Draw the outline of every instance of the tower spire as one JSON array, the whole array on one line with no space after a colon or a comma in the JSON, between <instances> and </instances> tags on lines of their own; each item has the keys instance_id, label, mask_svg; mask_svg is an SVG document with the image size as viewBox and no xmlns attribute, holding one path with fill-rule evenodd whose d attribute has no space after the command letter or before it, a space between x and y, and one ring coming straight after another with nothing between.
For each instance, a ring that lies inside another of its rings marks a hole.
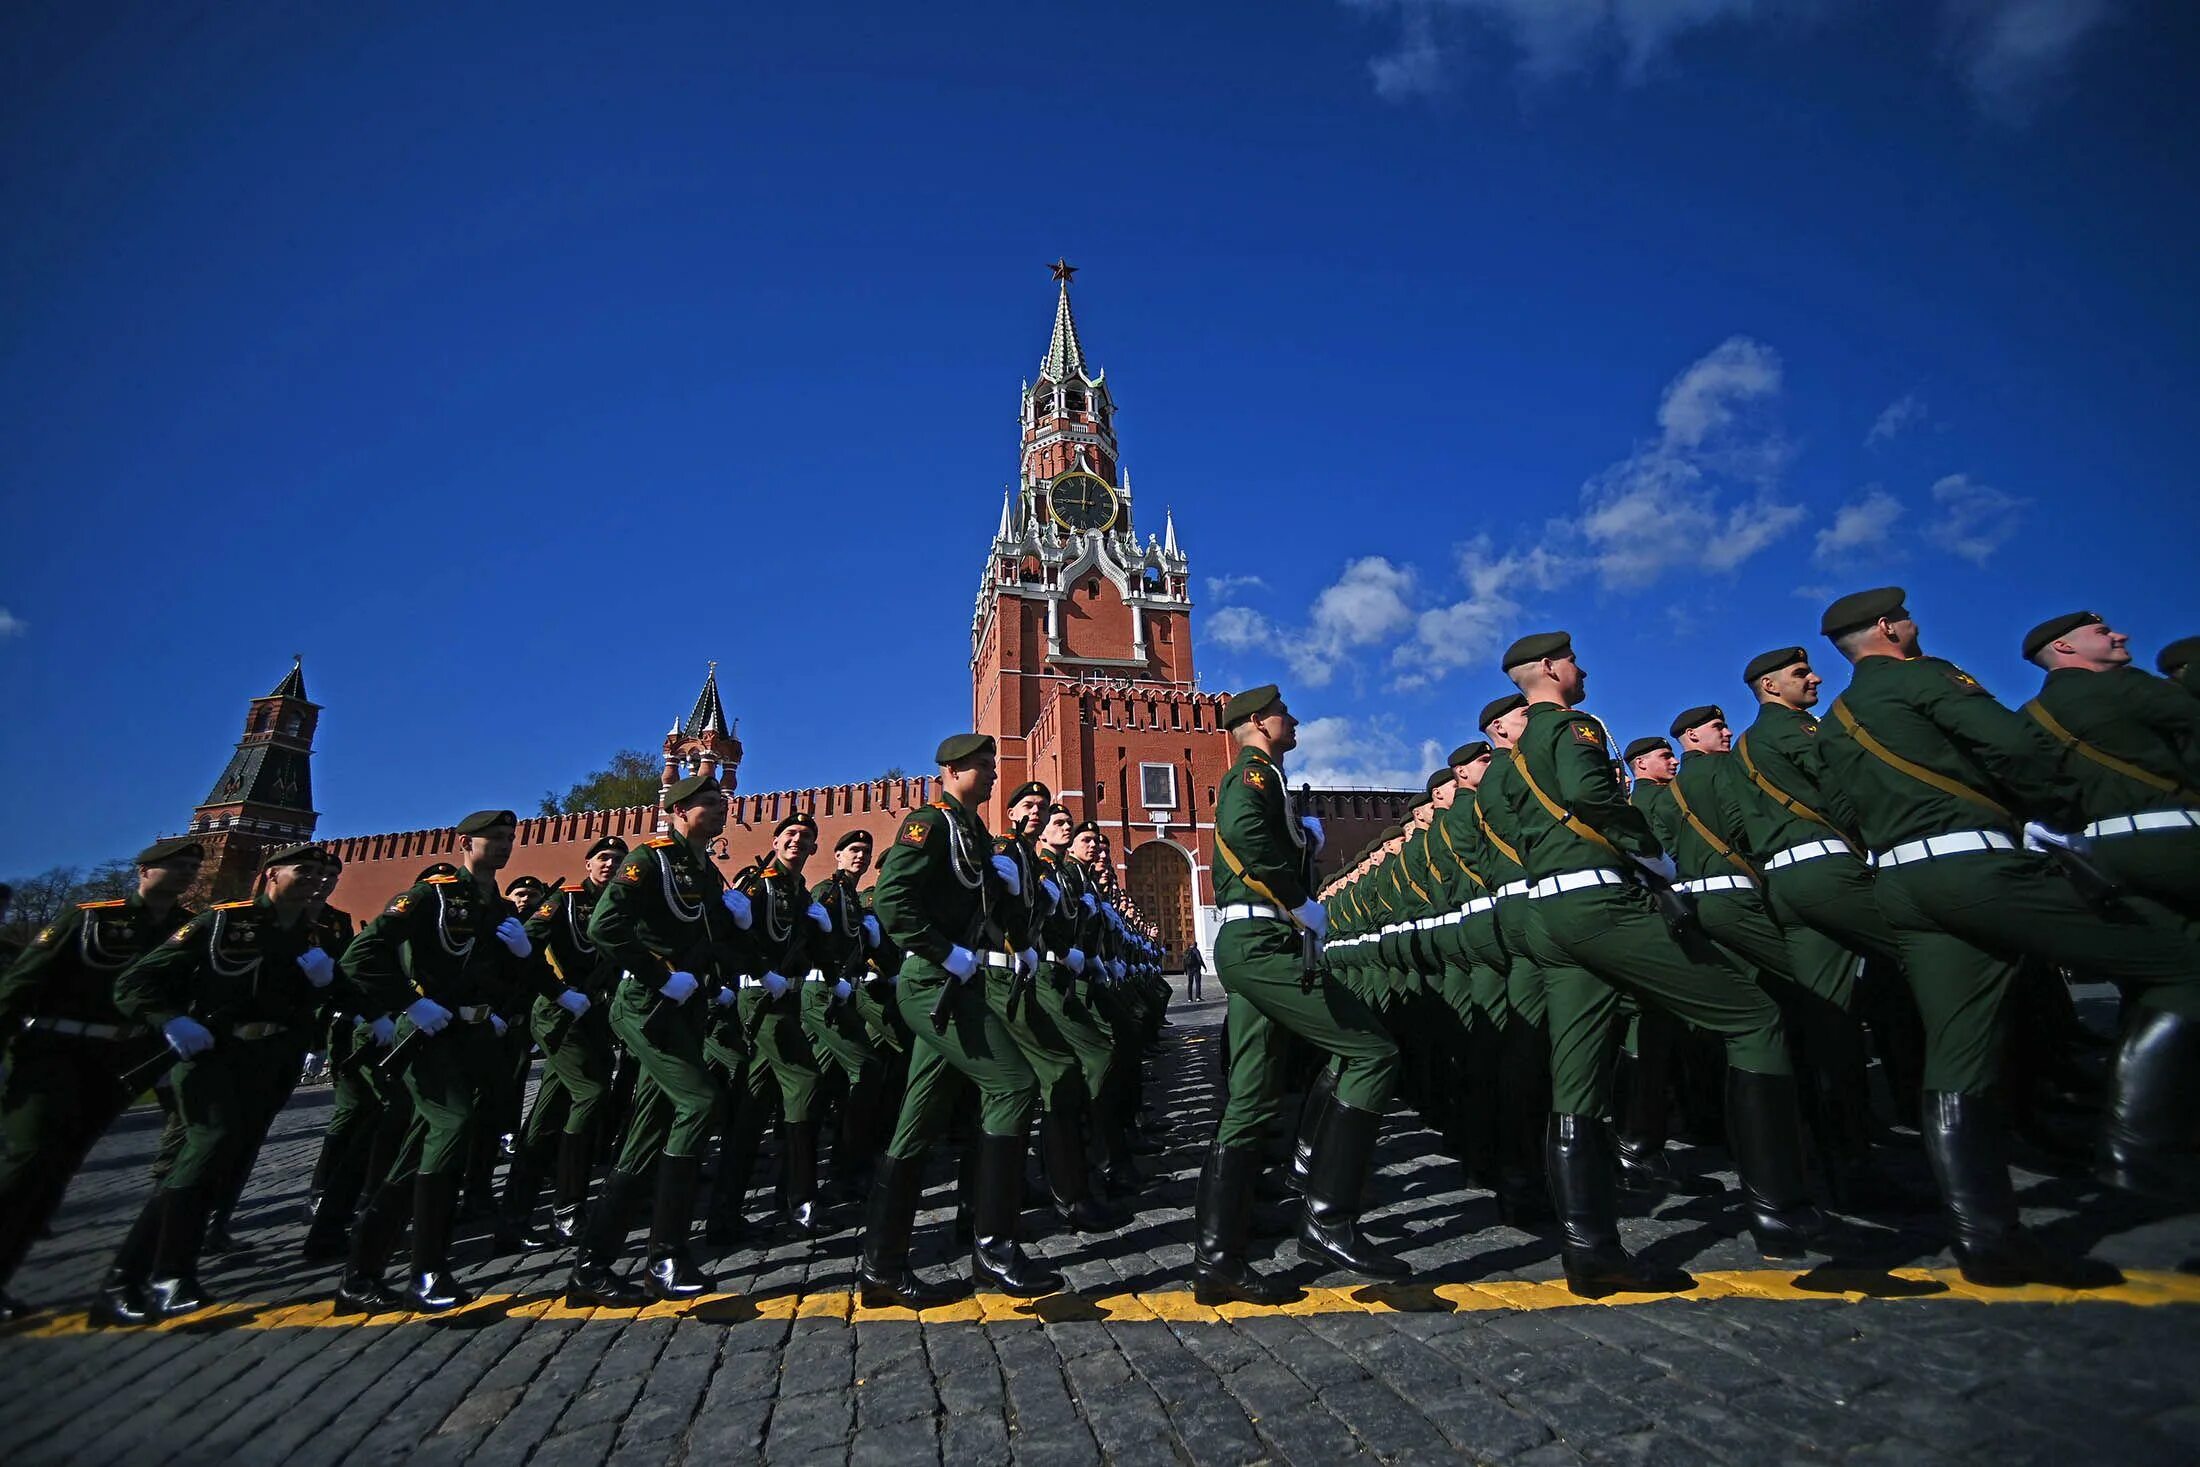
<instances>
[{"instance_id":1,"label":"tower spire","mask_svg":"<svg viewBox=\"0 0 2200 1467\"><path fill-rule=\"evenodd\" d=\"M1163 552L1172 557L1180 554L1173 517L1173 506L1165 511L1165 528L1163 546Z\"/></svg>"},{"instance_id":2,"label":"tower spire","mask_svg":"<svg viewBox=\"0 0 2200 1467\"><path fill-rule=\"evenodd\" d=\"M1004 488L1003 504L997 532L997 541L1005 541L1011 539L1013 535L1012 506L1014 489Z\"/></svg>"},{"instance_id":3,"label":"tower spire","mask_svg":"<svg viewBox=\"0 0 2200 1467\"><path fill-rule=\"evenodd\" d=\"M1060 287L1055 319L1048 349L1042 363L1040 374L1043 379L1059 383L1086 376L1084 355L1077 334L1069 297L1069 284L1077 268L1060 258L1051 268Z\"/></svg>"}]
</instances>

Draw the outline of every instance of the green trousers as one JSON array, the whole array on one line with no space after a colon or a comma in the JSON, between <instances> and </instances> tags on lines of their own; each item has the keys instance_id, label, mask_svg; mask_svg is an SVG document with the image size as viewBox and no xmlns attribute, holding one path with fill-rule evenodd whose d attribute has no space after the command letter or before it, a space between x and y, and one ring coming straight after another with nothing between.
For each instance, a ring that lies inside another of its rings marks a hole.
<instances>
[{"instance_id":1,"label":"green trousers","mask_svg":"<svg viewBox=\"0 0 2200 1467\"><path fill-rule=\"evenodd\" d=\"M2091 860L2134 895L2159 904L2186 922L2200 923L2200 830L2189 826L2096 838L2091 848Z\"/></svg>"},{"instance_id":2,"label":"green trousers","mask_svg":"<svg viewBox=\"0 0 2200 1467\"><path fill-rule=\"evenodd\" d=\"M297 1084L306 1048L303 1034L285 1034L257 1040L219 1039L214 1048L172 1070L171 1090L182 1127L182 1145L161 1185L169 1189L227 1185L248 1148L255 1148Z\"/></svg>"},{"instance_id":3,"label":"green trousers","mask_svg":"<svg viewBox=\"0 0 2200 1467\"><path fill-rule=\"evenodd\" d=\"M1260 1144L1279 1115L1290 1046L1294 1035L1335 1058L1337 1101L1362 1111L1384 1112L1397 1082L1400 1052L1372 1008L1346 985L1323 971L1310 992L1302 986L1301 944L1293 925L1279 920L1251 919L1225 923L1216 942L1216 974L1227 995L1228 1092L1215 1143L1232 1148Z\"/></svg>"},{"instance_id":4,"label":"green trousers","mask_svg":"<svg viewBox=\"0 0 2200 1467\"><path fill-rule=\"evenodd\" d=\"M402 1078L411 1121L388 1179L392 1182L408 1181L415 1175L463 1175L473 1133L483 1112L486 1098L505 1080L508 1052L488 1022L466 1023L453 1019L438 1033L418 1041L415 1054ZM413 1031L409 1020L399 1025L399 1043Z\"/></svg>"},{"instance_id":5,"label":"green trousers","mask_svg":"<svg viewBox=\"0 0 2200 1467\"><path fill-rule=\"evenodd\" d=\"M860 984L854 985L850 996L835 1005L832 982L806 982L802 996L802 1021L814 1054L820 1062L840 1071L850 1089L875 1081L880 1068L880 1058L872 1043L869 1023L862 1009L866 996Z\"/></svg>"},{"instance_id":6,"label":"green trousers","mask_svg":"<svg viewBox=\"0 0 2200 1467\"><path fill-rule=\"evenodd\" d=\"M588 1135L604 1110L614 1067L614 1042L604 1004L597 1004L576 1018L554 1004L536 1004L533 1016L533 1034L544 1055L543 1072L525 1123L525 1142L531 1148L543 1146L556 1134Z\"/></svg>"},{"instance_id":7,"label":"green trousers","mask_svg":"<svg viewBox=\"0 0 2200 1467\"><path fill-rule=\"evenodd\" d=\"M1700 939L1678 938L1640 888L1630 885L1593 887L1538 899L1529 905L1528 952L1543 967L1551 1045L1552 1109L1563 1114L1601 1116L1609 1101L1609 1057L1620 1034L1622 993L1653 1004L1724 1041L1729 1066L1768 1075L1792 1075L1780 1012L1772 998Z\"/></svg>"},{"instance_id":8,"label":"green trousers","mask_svg":"<svg viewBox=\"0 0 2200 1467\"><path fill-rule=\"evenodd\" d=\"M872 977L858 986L857 1011L863 1020L867 1038L874 1053L908 1055L911 1037L896 1000L894 983L882 977Z\"/></svg>"},{"instance_id":9,"label":"green trousers","mask_svg":"<svg viewBox=\"0 0 2200 1467\"><path fill-rule=\"evenodd\" d=\"M762 988L745 988L740 991L738 1008L744 1028L754 1035L754 1053L746 1075L749 1097L759 1107L769 1107L775 1088L785 1123L795 1124L811 1120L823 1074L804 1023L803 996L799 989L773 999Z\"/></svg>"},{"instance_id":10,"label":"green trousers","mask_svg":"<svg viewBox=\"0 0 2200 1467\"><path fill-rule=\"evenodd\" d=\"M710 1139L718 1091L705 1065L703 1035L709 998L700 992L683 1005L669 1006L651 1018L657 994L631 978L622 979L611 1005L611 1029L641 1069L617 1166L630 1174L641 1171L661 1155L687 1158L702 1157Z\"/></svg>"},{"instance_id":11,"label":"green trousers","mask_svg":"<svg viewBox=\"0 0 2200 1467\"><path fill-rule=\"evenodd\" d=\"M1506 1003L1509 1019L1521 1021L1531 1025L1543 1023L1547 1017L1545 974L1533 952L1529 936L1531 902L1524 895L1501 899L1494 911L1502 945L1509 956L1506 974Z\"/></svg>"},{"instance_id":12,"label":"green trousers","mask_svg":"<svg viewBox=\"0 0 2200 1467\"><path fill-rule=\"evenodd\" d=\"M1990 1086L1999 1073L2001 1003L2020 962L2035 958L2099 981L2116 982L2139 1006L2200 1018L2200 946L2180 925L2128 907L2107 915L2087 903L2047 858L2023 851L1965 853L1880 869L1874 882L1878 904L1897 936L1926 1032L1925 1089L1974 1093Z\"/></svg>"},{"instance_id":13,"label":"green trousers","mask_svg":"<svg viewBox=\"0 0 2200 1467\"><path fill-rule=\"evenodd\" d=\"M946 1129L964 1085L974 1085L979 1093L980 1124L986 1135L1026 1136L1039 1098L1039 1083L1023 1053L986 1001L983 973L964 983L928 961L913 955L906 958L896 990L897 1004L914 1040L900 1114L886 1150L898 1160L920 1157ZM948 985L945 1032L934 1030L930 1017Z\"/></svg>"},{"instance_id":14,"label":"green trousers","mask_svg":"<svg viewBox=\"0 0 2200 1467\"><path fill-rule=\"evenodd\" d=\"M1087 997L1085 980L1059 965L1049 963L1042 968L1036 988L1042 1018L1072 1053L1088 1099L1098 1099L1116 1057L1116 1038L1109 1020Z\"/></svg>"},{"instance_id":15,"label":"green trousers","mask_svg":"<svg viewBox=\"0 0 2200 1467\"><path fill-rule=\"evenodd\" d=\"M1845 854L1831 854L1766 873L1766 903L1784 926L1796 981L1810 991L1827 996L1846 1010L1853 1007L1858 971L1864 958L1877 958L1894 965L1900 961L1899 941L1875 901L1872 872L1863 862Z\"/></svg>"}]
</instances>

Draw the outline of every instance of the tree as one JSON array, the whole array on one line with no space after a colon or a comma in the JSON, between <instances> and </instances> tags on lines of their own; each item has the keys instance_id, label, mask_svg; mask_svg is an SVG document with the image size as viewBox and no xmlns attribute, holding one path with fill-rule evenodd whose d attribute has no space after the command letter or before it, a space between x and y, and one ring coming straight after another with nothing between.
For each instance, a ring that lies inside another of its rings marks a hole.
<instances>
[{"instance_id":1,"label":"tree","mask_svg":"<svg viewBox=\"0 0 2200 1467\"><path fill-rule=\"evenodd\" d=\"M624 749L614 754L606 768L594 772L570 787L562 798L547 790L541 798L539 815L552 816L657 804L662 781L661 760L642 749Z\"/></svg>"},{"instance_id":2,"label":"tree","mask_svg":"<svg viewBox=\"0 0 2200 1467\"><path fill-rule=\"evenodd\" d=\"M876 782L883 782L909 778L908 773L902 766L892 765L876 777Z\"/></svg>"},{"instance_id":3,"label":"tree","mask_svg":"<svg viewBox=\"0 0 2200 1467\"><path fill-rule=\"evenodd\" d=\"M24 944L77 903L127 896L136 889L136 867L128 860L111 860L88 870L72 866L59 866L10 882L14 889L5 922L0 924L0 933Z\"/></svg>"}]
</instances>

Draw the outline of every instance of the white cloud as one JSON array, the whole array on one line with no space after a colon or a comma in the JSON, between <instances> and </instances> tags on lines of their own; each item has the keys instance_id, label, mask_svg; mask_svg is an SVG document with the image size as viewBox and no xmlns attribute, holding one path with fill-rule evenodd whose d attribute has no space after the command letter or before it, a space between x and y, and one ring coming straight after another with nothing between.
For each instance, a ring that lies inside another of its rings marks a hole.
<instances>
[{"instance_id":1,"label":"white cloud","mask_svg":"<svg viewBox=\"0 0 2200 1467\"><path fill-rule=\"evenodd\" d=\"M1731 337L1680 373L1664 390L1657 416L1668 447L1692 448L1729 426L1748 405L1776 395L1782 386L1782 368L1778 355L1763 344L1739 335Z\"/></svg>"},{"instance_id":2,"label":"white cloud","mask_svg":"<svg viewBox=\"0 0 2200 1467\"><path fill-rule=\"evenodd\" d=\"M1241 592L1267 589L1267 582L1258 574L1210 576L1206 579L1207 596L1217 601L1225 601Z\"/></svg>"},{"instance_id":3,"label":"white cloud","mask_svg":"<svg viewBox=\"0 0 2200 1467\"><path fill-rule=\"evenodd\" d=\"M1414 613L1408 599L1414 587L1414 571L1380 556L1366 556L1349 561L1338 579L1315 596L1305 627L1287 627L1250 608L1226 605L1207 617L1203 635L1232 651L1263 650L1283 658L1301 686L1325 687L1352 651L1387 641L1412 621Z\"/></svg>"},{"instance_id":4,"label":"white cloud","mask_svg":"<svg viewBox=\"0 0 2200 1467\"><path fill-rule=\"evenodd\" d=\"M1926 404L1914 393L1909 393L1890 404L1877 416L1867 433L1865 445L1870 447L1892 439L1926 419Z\"/></svg>"},{"instance_id":5,"label":"white cloud","mask_svg":"<svg viewBox=\"0 0 2200 1467\"><path fill-rule=\"evenodd\" d=\"M1601 73L1608 63L1630 84L1639 83L1689 36L1723 26L1798 27L1819 23L1885 26L1881 7L1816 0L1342 0L1347 7L1374 16L1396 15L1396 43L1367 63L1377 96L1401 104L1443 94L1476 55L1494 46L1509 53L1519 73L1547 84L1576 73ZM2003 120L2022 121L2085 39L2129 0L1939 0L1943 55L1983 112Z\"/></svg>"},{"instance_id":6,"label":"white cloud","mask_svg":"<svg viewBox=\"0 0 2200 1467\"><path fill-rule=\"evenodd\" d=\"M1409 741L1389 718L1377 717L1359 720L1342 716L1323 716L1302 722L1298 731L1298 747L1287 759L1288 778L1294 787L1303 782L1318 788L1350 788L1417 789L1447 751L1434 740Z\"/></svg>"},{"instance_id":7,"label":"white cloud","mask_svg":"<svg viewBox=\"0 0 2200 1467\"><path fill-rule=\"evenodd\" d=\"M1839 561L1884 548L1889 541L1891 528L1904 512L1903 503L1875 484L1868 487L1859 499L1837 509L1832 526L1818 531L1814 554L1819 561Z\"/></svg>"},{"instance_id":8,"label":"white cloud","mask_svg":"<svg viewBox=\"0 0 2200 1467\"><path fill-rule=\"evenodd\" d=\"M1459 551L1460 576L1467 592L1465 598L1421 611L1416 618L1414 639L1396 650L1392 665L1400 670L1392 686L1403 691L1425 685L1449 671L1484 661L1510 640L1523 608L1515 593L1523 589L1550 589L1576 573L1577 568L1542 545L1500 556L1492 554L1490 537L1482 534Z\"/></svg>"},{"instance_id":9,"label":"white cloud","mask_svg":"<svg viewBox=\"0 0 2200 1467\"><path fill-rule=\"evenodd\" d=\"M1931 493L1941 516L1926 530L1931 539L1947 551L1982 567L1995 551L2015 534L2022 509L2029 501L1978 482L1963 474L1947 475L1932 486Z\"/></svg>"},{"instance_id":10,"label":"white cloud","mask_svg":"<svg viewBox=\"0 0 2200 1467\"><path fill-rule=\"evenodd\" d=\"M1275 628L1263 614L1250 608L1227 606L1215 611L1206 618L1203 636L1228 649L1239 651L1271 648L1277 643Z\"/></svg>"},{"instance_id":11,"label":"white cloud","mask_svg":"<svg viewBox=\"0 0 2200 1467\"><path fill-rule=\"evenodd\" d=\"M28 629L28 623L12 614L6 607L0 607L0 639L24 635Z\"/></svg>"}]
</instances>

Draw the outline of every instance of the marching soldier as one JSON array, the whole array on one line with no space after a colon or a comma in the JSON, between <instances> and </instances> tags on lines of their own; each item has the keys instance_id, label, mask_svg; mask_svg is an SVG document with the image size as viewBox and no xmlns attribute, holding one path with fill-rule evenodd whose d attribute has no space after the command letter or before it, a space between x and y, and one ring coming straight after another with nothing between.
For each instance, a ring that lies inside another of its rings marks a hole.
<instances>
[{"instance_id":1,"label":"marching soldier","mask_svg":"<svg viewBox=\"0 0 2200 1467\"><path fill-rule=\"evenodd\" d=\"M1088 982L1084 992L1110 1038L1111 1050L1103 1089L1093 1096L1096 1129L1100 1132L1106 1185L1117 1198L1129 1196L1144 1184L1134 1157L1158 1153L1163 1147L1137 1133L1142 1081L1142 1042L1138 1009L1113 970L1118 940L1110 920L1113 871L1109 861L1107 836L1096 821L1086 820L1073 826L1065 869L1073 870L1083 889L1094 897L1094 922L1086 929Z\"/></svg>"},{"instance_id":2,"label":"marching soldier","mask_svg":"<svg viewBox=\"0 0 2200 1467\"><path fill-rule=\"evenodd\" d=\"M1321 826L1293 814L1280 758L1296 746L1297 722L1274 684L1234 694L1222 713L1239 751L1218 792L1216 815L1217 895L1223 924L1216 943L1217 974L1228 995L1229 1077L1227 1102L1202 1170L1196 1200L1195 1294L1203 1304L1238 1299L1257 1304L1283 1303L1296 1292L1255 1272L1245 1258L1262 1138L1277 1116L1287 1047L1294 1034L1331 1054L1334 1074L1309 1163L1299 1247L1307 1257L1376 1278L1401 1278L1410 1271L1403 1261L1374 1247L1359 1231L1358 1220L1381 1119L1396 1083L1400 1053L1372 1011L1329 973L1319 957L1327 914L1310 889Z\"/></svg>"},{"instance_id":3,"label":"marching soldier","mask_svg":"<svg viewBox=\"0 0 2200 1467\"><path fill-rule=\"evenodd\" d=\"M2065 829L2083 823L2083 806L2055 744L2037 723L2000 705L1962 668L1924 653L1901 587L1886 587L1845 596L1828 607L1820 627L1855 670L1819 737L1822 757L1853 805L1876 865L1875 896L1897 937L1926 1024L1924 1135L1966 1279L1987 1286L2097 1280L2104 1271L2051 1253L2020 1223L2004 1157L2004 1127L1991 1096L2000 1057L1999 1007L2020 962L2033 958L2121 984L2136 1009L2123 1038L2097 1172L2111 1186L2189 1196L2196 1070L2200 1068L2200 947L2174 925L2119 904L2091 905L2049 856L2025 850L2020 837L2027 819Z\"/></svg>"},{"instance_id":4,"label":"marching soldier","mask_svg":"<svg viewBox=\"0 0 2200 1467\"><path fill-rule=\"evenodd\" d=\"M1530 894L1533 885L1522 858L1525 836L1517 822L1512 794L1520 779L1512 751L1527 722L1526 699L1516 691L1493 699L1481 709L1477 722L1495 753L1479 785L1473 811L1484 842L1484 877L1493 897L1495 922L1508 959L1505 1000L1508 1012L1501 1057L1501 1168L1497 1198L1502 1219L1517 1228L1549 1219L1546 1155L1551 1109L1551 1033L1546 1000L1546 976L1529 940Z\"/></svg>"},{"instance_id":5,"label":"marching soldier","mask_svg":"<svg viewBox=\"0 0 2200 1467\"><path fill-rule=\"evenodd\" d=\"M215 905L125 968L114 981L114 1003L122 1014L160 1032L179 1061L171 1078L182 1142L114 1265L123 1287L104 1290L97 1314L108 1324L144 1323L193 1312L208 1302L196 1276L208 1220L224 1188L294 1089L324 991L336 981L336 961L318 945L306 911L322 889L322 851L301 843L272 851L261 867L253 899ZM151 1234L149 1287L138 1250Z\"/></svg>"},{"instance_id":6,"label":"marching soldier","mask_svg":"<svg viewBox=\"0 0 2200 1467\"><path fill-rule=\"evenodd\" d=\"M177 838L157 842L136 854L136 890L128 897L80 903L41 931L0 977L0 1052L7 1072L0 1082L0 1256L0 1323L20 1316L27 1307L5 1293L7 1283L53 1215L71 1178L92 1146L134 1099L119 1083L125 1072L158 1052L161 1035L124 1016L115 1004L114 979L127 965L193 918L179 900L197 879L204 851L196 840ZM142 1286L109 1278L119 1315L145 1315Z\"/></svg>"},{"instance_id":7,"label":"marching soldier","mask_svg":"<svg viewBox=\"0 0 2200 1467\"><path fill-rule=\"evenodd\" d=\"M1438 792L1435 840L1459 869L1452 891L1461 899L1445 927L1447 965L1466 973L1471 1008L1461 1065L1460 1122L1465 1165L1471 1185L1496 1191L1502 1172L1501 1096L1499 1078L1507 1023L1506 984L1511 959L1497 927L1495 891L1488 873L1489 855L1474 813L1480 786L1491 765L1492 746L1479 738L1455 748L1446 760L1451 782L1449 794Z\"/></svg>"},{"instance_id":8,"label":"marching soldier","mask_svg":"<svg viewBox=\"0 0 2200 1467\"><path fill-rule=\"evenodd\" d=\"M867 1188L872 1155L883 1142L885 1065L873 1043L875 1001L863 990L870 960L883 935L858 888L873 859L873 837L867 829L846 831L833 845L834 869L810 891L810 899L830 918L819 950L819 980L804 987L803 1022L815 1051L837 1070L843 1082L833 1154L834 1194L841 1199L860 1198Z\"/></svg>"},{"instance_id":9,"label":"marching soldier","mask_svg":"<svg viewBox=\"0 0 2200 1467\"><path fill-rule=\"evenodd\" d=\"M1528 943L1544 969L1550 1020L1553 1097L1549 1158L1568 1283L1579 1294L1668 1287L1678 1279L1640 1265L1619 1244L1610 1164L1603 1145L1609 1050L1622 991L1663 1008L1725 1040L1730 1138L1748 1207L1750 1232L1767 1257L1805 1253L1824 1222L1804 1191L1795 1081L1778 1010L1769 997L1710 950L1675 933L1658 903L1671 897L1671 868L1641 813L1624 798L1601 724L1576 709L1586 680L1565 632L1525 636L1507 650L1501 666L1527 699L1528 718L1511 757L1518 784L1507 792L1525 840L1521 855L1536 884L1531 899Z\"/></svg>"},{"instance_id":10,"label":"marching soldier","mask_svg":"<svg viewBox=\"0 0 2200 1467\"><path fill-rule=\"evenodd\" d=\"M472 1298L451 1277L447 1251L458 1196L485 1096L501 1080L501 1011L519 1012L533 948L515 911L496 888L497 874L508 861L516 832L516 816L509 810L484 810L459 821L458 871L427 877L396 897L355 939L347 956L348 976L370 996L368 1012L403 1012L396 1043L409 1046L401 1080L412 1116L395 1162L354 1227L350 1260L336 1300L340 1311L372 1313L400 1307L437 1314L461 1307ZM381 1277L409 1203L413 1223L408 1288L393 1295Z\"/></svg>"},{"instance_id":11,"label":"marching soldier","mask_svg":"<svg viewBox=\"0 0 2200 1467\"><path fill-rule=\"evenodd\" d=\"M2023 709L2071 754L2063 767L2077 785L2085 823L2076 833L2088 842L2089 857L2128 892L2159 903L2188 922L2200 922L2200 703L2175 686L2132 667L2127 638L2090 611L2051 618L2028 633L2022 646L2027 657L2047 671L2040 694Z\"/></svg>"}]
</instances>

